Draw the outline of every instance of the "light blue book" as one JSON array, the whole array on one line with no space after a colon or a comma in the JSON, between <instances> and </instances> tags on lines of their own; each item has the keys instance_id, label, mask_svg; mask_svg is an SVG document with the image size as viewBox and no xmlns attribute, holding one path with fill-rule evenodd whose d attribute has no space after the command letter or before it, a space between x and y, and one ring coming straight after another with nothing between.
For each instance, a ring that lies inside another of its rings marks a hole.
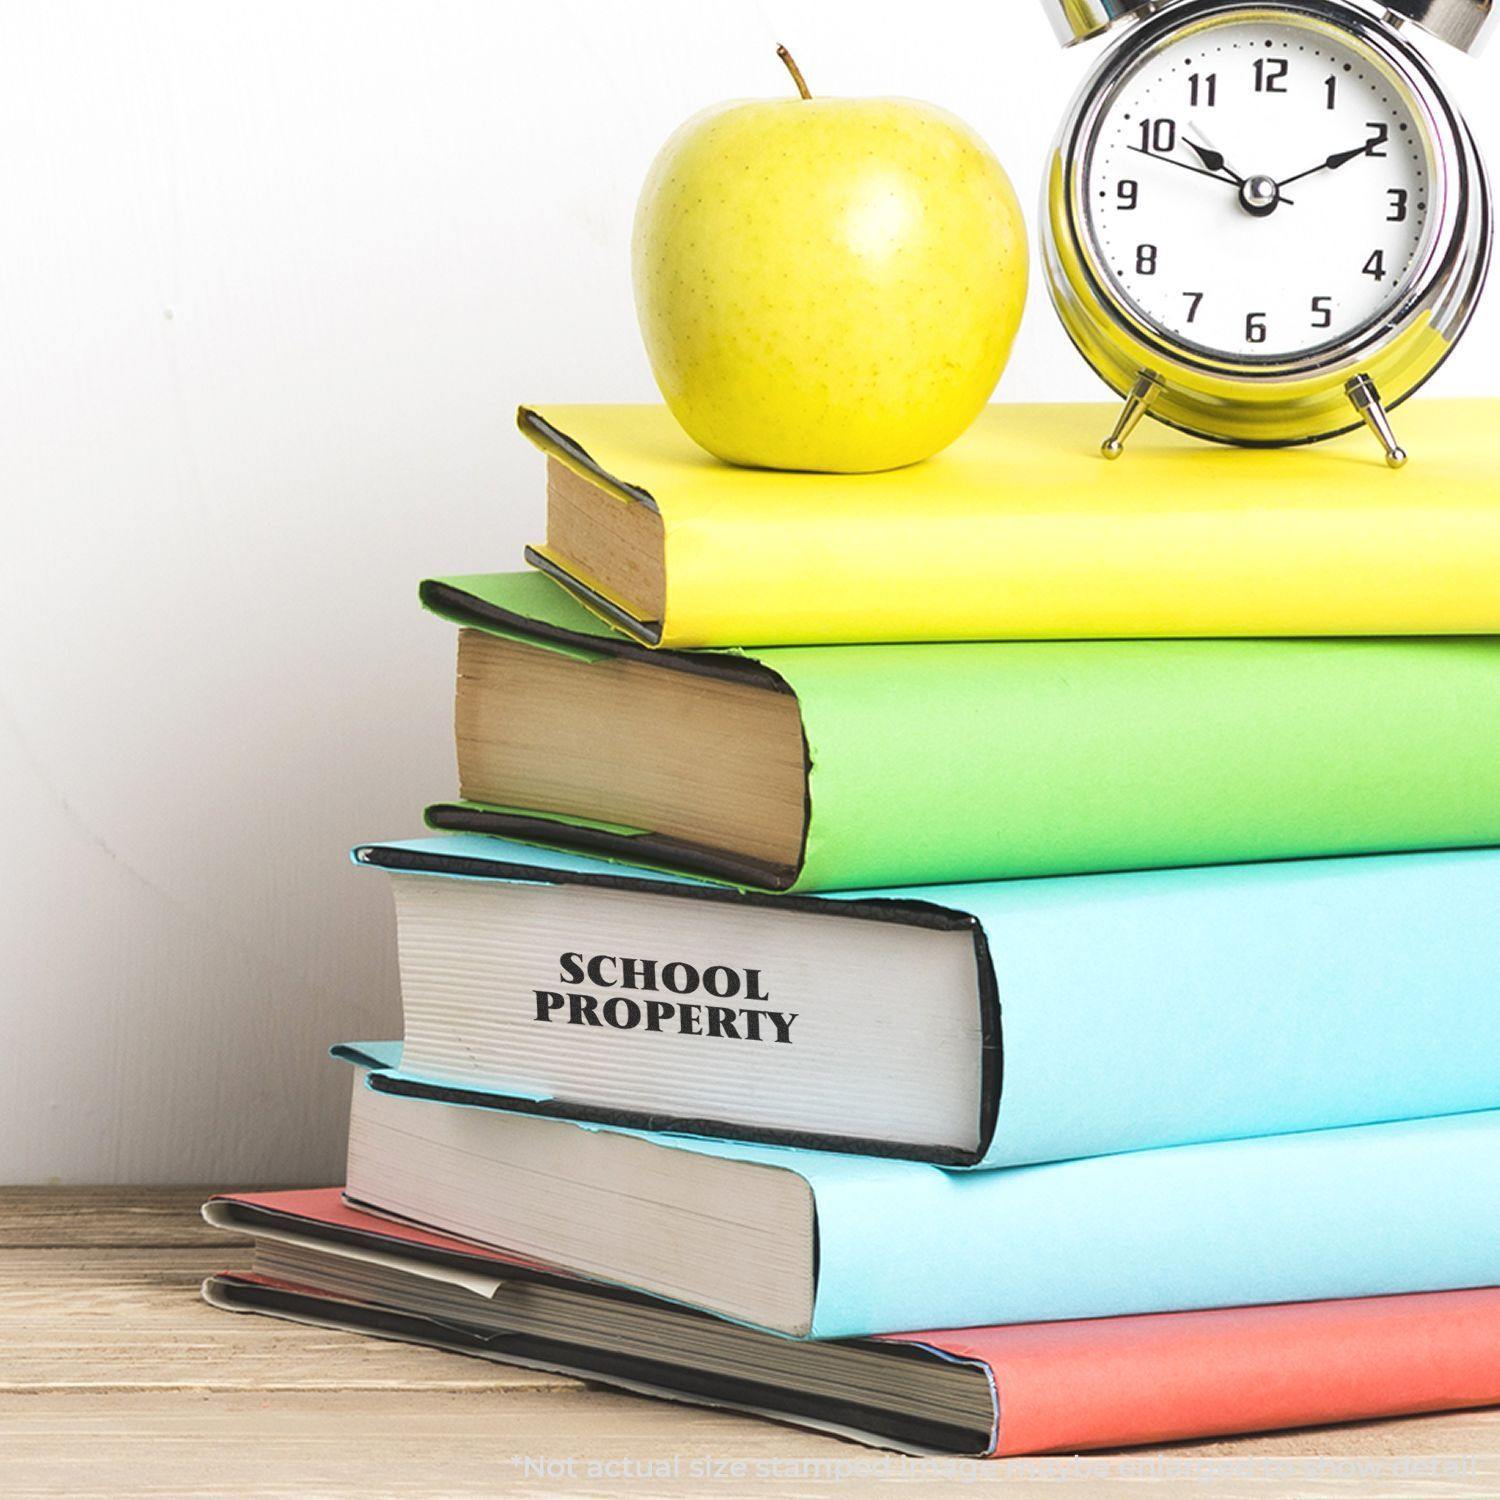
<instances>
[{"instance_id":1,"label":"light blue book","mask_svg":"<svg viewBox=\"0 0 1500 1500\"><path fill-rule=\"evenodd\" d=\"M401 1066L375 1075L377 1089L597 1123L970 1167L994 1167L1500 1107L1500 850L1388 855L842 893L769 896L471 834L359 848L357 862L390 873L399 919L406 1045Z\"/></svg>"},{"instance_id":2,"label":"light blue book","mask_svg":"<svg viewBox=\"0 0 1500 1500\"><path fill-rule=\"evenodd\" d=\"M982 1172L957 1172L919 1163L641 1133L382 1092L359 1083L351 1114L347 1193L355 1204L506 1250L567 1272L637 1289L792 1336L820 1338L1500 1285L1500 1111L1189 1146ZM396 1044L365 1044L340 1050L372 1081L400 1060Z\"/></svg>"}]
</instances>

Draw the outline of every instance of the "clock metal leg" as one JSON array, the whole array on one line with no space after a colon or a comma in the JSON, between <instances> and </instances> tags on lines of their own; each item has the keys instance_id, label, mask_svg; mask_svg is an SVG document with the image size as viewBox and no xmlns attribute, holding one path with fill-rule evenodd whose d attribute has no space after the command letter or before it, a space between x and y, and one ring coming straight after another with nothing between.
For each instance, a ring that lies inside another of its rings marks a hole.
<instances>
[{"instance_id":1,"label":"clock metal leg","mask_svg":"<svg viewBox=\"0 0 1500 1500\"><path fill-rule=\"evenodd\" d=\"M1160 378L1148 372L1142 372L1133 386L1112 432L1101 446L1102 455L1109 460L1119 459L1124 450L1124 445L1163 389L1163 384Z\"/></svg>"},{"instance_id":2,"label":"clock metal leg","mask_svg":"<svg viewBox=\"0 0 1500 1500\"><path fill-rule=\"evenodd\" d=\"M1395 470L1406 465L1408 454L1397 442L1392 425L1373 381L1366 374L1353 377L1347 384L1346 391L1350 400L1366 425L1385 449L1386 463Z\"/></svg>"}]
</instances>

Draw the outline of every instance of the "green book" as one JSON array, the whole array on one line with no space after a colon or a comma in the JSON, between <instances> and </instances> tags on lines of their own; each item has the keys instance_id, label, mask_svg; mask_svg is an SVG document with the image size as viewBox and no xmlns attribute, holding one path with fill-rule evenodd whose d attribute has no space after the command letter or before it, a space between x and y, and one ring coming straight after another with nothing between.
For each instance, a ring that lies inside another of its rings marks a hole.
<instances>
[{"instance_id":1,"label":"green book","mask_svg":"<svg viewBox=\"0 0 1500 1500\"><path fill-rule=\"evenodd\" d=\"M461 626L456 719L460 797L429 808L428 823L443 830L495 833L772 890L840 889L1500 844L1500 638L1056 641L651 651L614 632L544 576L497 574L427 580L420 593L427 608Z\"/></svg>"}]
</instances>

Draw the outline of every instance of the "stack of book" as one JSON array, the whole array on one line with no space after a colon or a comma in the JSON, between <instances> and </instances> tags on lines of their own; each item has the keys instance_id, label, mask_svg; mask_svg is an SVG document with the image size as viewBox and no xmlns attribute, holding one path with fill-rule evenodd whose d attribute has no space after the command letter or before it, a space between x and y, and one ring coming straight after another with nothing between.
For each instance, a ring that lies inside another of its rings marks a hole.
<instances>
[{"instance_id":1,"label":"stack of book","mask_svg":"<svg viewBox=\"0 0 1500 1500\"><path fill-rule=\"evenodd\" d=\"M355 1078L345 1187L215 1198L206 1216L255 1240L253 1269L209 1281L210 1301L756 1412L902 1449L979 1455L1074 1450L1493 1403L1500 1393L1500 857L1500 726L1500 555L1493 404L1433 404L1411 416L1424 466L1395 477L1344 448L1245 456L1157 437L1111 468L1089 456L1095 411L997 407L947 455L908 471L856 478L733 470L701 455L658 408L523 410L520 425L548 454L548 541L528 554L536 572L428 580L423 603L458 627L458 798L428 809L434 837L359 847L356 862L389 875L398 919L404 1041L339 1046Z\"/></svg>"}]
</instances>

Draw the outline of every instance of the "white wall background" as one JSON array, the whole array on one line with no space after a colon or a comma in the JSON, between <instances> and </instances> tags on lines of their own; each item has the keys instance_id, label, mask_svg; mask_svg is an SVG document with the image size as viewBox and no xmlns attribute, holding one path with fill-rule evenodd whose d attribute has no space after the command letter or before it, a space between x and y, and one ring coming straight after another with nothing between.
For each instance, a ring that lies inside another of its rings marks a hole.
<instances>
[{"instance_id":1,"label":"white wall background","mask_svg":"<svg viewBox=\"0 0 1500 1500\"><path fill-rule=\"evenodd\" d=\"M651 399L628 287L628 234L635 192L655 149L681 118L721 98L787 91L773 43L791 45L817 93L911 94L949 105L986 135L1032 205L1050 132L1097 50L1058 52L1035 0L635 0L390 0L52 4L0 0L0 1043L0 1181L300 1182L338 1176L347 1079L323 1054L332 1040L392 1034L398 1024L391 926L383 881L343 862L356 839L417 834L423 801L451 793L451 630L418 613L413 587L425 573L510 568L540 523L540 461L511 429L517 401ZM1059 399L1097 396L1037 290L1001 396ZM1500 296L1439 381L1448 393L1500 391ZM1500 68L1445 54L1438 60L1491 151L1500 151Z\"/></svg>"}]
</instances>

